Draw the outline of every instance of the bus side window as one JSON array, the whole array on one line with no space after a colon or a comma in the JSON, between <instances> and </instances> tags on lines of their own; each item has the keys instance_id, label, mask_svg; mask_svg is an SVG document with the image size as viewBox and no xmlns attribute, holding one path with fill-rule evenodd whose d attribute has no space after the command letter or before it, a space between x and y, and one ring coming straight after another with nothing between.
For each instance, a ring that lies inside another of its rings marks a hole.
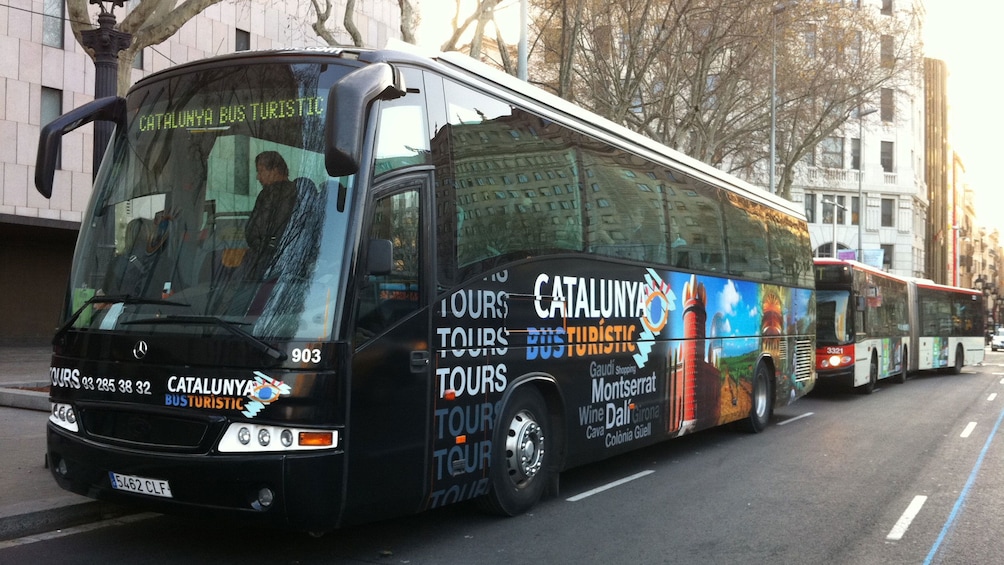
<instances>
[{"instance_id":1,"label":"bus side window","mask_svg":"<svg viewBox=\"0 0 1004 565\"><path fill-rule=\"evenodd\" d=\"M367 241L377 239L389 240L393 246L393 265L390 274L368 275L361 291L357 313L357 335L365 340L382 331L419 308L420 298L420 254L419 239L420 229L419 190L407 190L379 198L375 203L371 227Z\"/></svg>"}]
</instances>

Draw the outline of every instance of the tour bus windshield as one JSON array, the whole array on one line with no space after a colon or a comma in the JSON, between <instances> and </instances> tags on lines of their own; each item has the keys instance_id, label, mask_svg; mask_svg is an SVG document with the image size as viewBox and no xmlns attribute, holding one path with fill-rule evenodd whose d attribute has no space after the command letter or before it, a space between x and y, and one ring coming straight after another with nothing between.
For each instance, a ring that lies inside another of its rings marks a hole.
<instances>
[{"instance_id":1,"label":"tour bus windshield","mask_svg":"<svg viewBox=\"0 0 1004 565\"><path fill-rule=\"evenodd\" d=\"M238 330L257 338L327 339L340 288L349 212L346 203L352 177L330 178L324 170L324 118L328 88L352 68L328 64L280 64L242 64L167 75L133 90L128 97L128 129L116 135L96 182L89 210L85 216L71 277L72 296L66 324L91 331L197 333Z\"/></svg>"},{"instance_id":2,"label":"tour bus windshield","mask_svg":"<svg viewBox=\"0 0 1004 565\"><path fill-rule=\"evenodd\" d=\"M841 345L851 343L853 339L850 323L853 318L850 314L850 291L839 291L817 290L817 345Z\"/></svg>"}]
</instances>

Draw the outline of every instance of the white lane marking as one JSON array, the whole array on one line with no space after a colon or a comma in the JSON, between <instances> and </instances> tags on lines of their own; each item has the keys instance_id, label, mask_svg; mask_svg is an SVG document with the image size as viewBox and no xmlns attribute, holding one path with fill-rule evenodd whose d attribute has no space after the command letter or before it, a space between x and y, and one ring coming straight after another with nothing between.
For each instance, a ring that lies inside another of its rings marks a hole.
<instances>
[{"instance_id":1,"label":"white lane marking","mask_svg":"<svg viewBox=\"0 0 1004 565\"><path fill-rule=\"evenodd\" d=\"M901 539L906 532L915 517L917 516L927 499L927 496L917 495L913 499L894 526L887 535L885 539L896 541Z\"/></svg>"},{"instance_id":2,"label":"white lane marking","mask_svg":"<svg viewBox=\"0 0 1004 565\"><path fill-rule=\"evenodd\" d=\"M971 435L977 424L977 422L969 422L959 437L963 438L967 438Z\"/></svg>"},{"instance_id":3,"label":"white lane marking","mask_svg":"<svg viewBox=\"0 0 1004 565\"><path fill-rule=\"evenodd\" d=\"M160 516L158 513L141 513L139 514L129 515L74 527L56 530L4 541L0 541L0 550L12 547L27 545L38 542L46 541L113 526L120 526Z\"/></svg>"},{"instance_id":4,"label":"white lane marking","mask_svg":"<svg viewBox=\"0 0 1004 565\"><path fill-rule=\"evenodd\" d=\"M814 415L814 412L809 412L787 419L783 421L779 421L777 424L778 426L785 425L794 421Z\"/></svg>"},{"instance_id":5,"label":"white lane marking","mask_svg":"<svg viewBox=\"0 0 1004 565\"><path fill-rule=\"evenodd\" d=\"M593 489L571 497L567 498L566 501L571 502L576 502L599 493L654 473L654 470L647 470L635 474Z\"/></svg>"},{"instance_id":6,"label":"white lane marking","mask_svg":"<svg viewBox=\"0 0 1004 565\"><path fill-rule=\"evenodd\" d=\"M997 393L991 393L988 398L987 400L990 401L992 401L996 399L997 395Z\"/></svg>"}]
</instances>

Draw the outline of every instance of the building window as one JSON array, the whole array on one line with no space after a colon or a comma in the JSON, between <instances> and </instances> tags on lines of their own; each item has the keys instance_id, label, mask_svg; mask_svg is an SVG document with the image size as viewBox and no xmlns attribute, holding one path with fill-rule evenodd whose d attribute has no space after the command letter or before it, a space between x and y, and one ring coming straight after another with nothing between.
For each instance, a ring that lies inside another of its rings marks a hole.
<instances>
[{"instance_id":1,"label":"building window","mask_svg":"<svg viewBox=\"0 0 1004 565\"><path fill-rule=\"evenodd\" d=\"M883 122L893 122L895 115L894 89L882 88L881 91L880 115Z\"/></svg>"},{"instance_id":2,"label":"building window","mask_svg":"<svg viewBox=\"0 0 1004 565\"><path fill-rule=\"evenodd\" d=\"M235 51L247 51L251 49L251 41L250 32L236 28L235 33Z\"/></svg>"},{"instance_id":3,"label":"building window","mask_svg":"<svg viewBox=\"0 0 1004 565\"><path fill-rule=\"evenodd\" d=\"M882 0L881 9L881 14L884 15L891 16L893 13L893 0Z\"/></svg>"},{"instance_id":4,"label":"building window","mask_svg":"<svg viewBox=\"0 0 1004 565\"><path fill-rule=\"evenodd\" d=\"M841 195L842 196L836 196L837 208L837 223L843 226L846 222L846 197Z\"/></svg>"},{"instance_id":5,"label":"building window","mask_svg":"<svg viewBox=\"0 0 1004 565\"><path fill-rule=\"evenodd\" d=\"M851 138L851 169L861 171L861 140L858 138Z\"/></svg>"},{"instance_id":6,"label":"building window","mask_svg":"<svg viewBox=\"0 0 1004 565\"><path fill-rule=\"evenodd\" d=\"M43 45L59 48L64 48L63 36L64 34L64 4L63 0L44 0L43 5L43 35L42 39Z\"/></svg>"},{"instance_id":7,"label":"building window","mask_svg":"<svg viewBox=\"0 0 1004 565\"><path fill-rule=\"evenodd\" d=\"M894 246L890 244L881 244L880 246L883 251L883 269L887 271L891 270L893 262L893 254Z\"/></svg>"},{"instance_id":8,"label":"building window","mask_svg":"<svg viewBox=\"0 0 1004 565\"><path fill-rule=\"evenodd\" d=\"M883 198L881 201L881 227L894 227L895 225L894 219L895 199Z\"/></svg>"},{"instance_id":9,"label":"building window","mask_svg":"<svg viewBox=\"0 0 1004 565\"><path fill-rule=\"evenodd\" d=\"M40 124L45 125L51 122L62 114L62 98L63 94L62 90L45 87L41 87L40 116ZM61 156L58 156L56 164L57 168L61 168Z\"/></svg>"},{"instance_id":10,"label":"building window","mask_svg":"<svg viewBox=\"0 0 1004 565\"><path fill-rule=\"evenodd\" d=\"M816 194L807 193L804 195L805 213L808 223L815 223L816 219Z\"/></svg>"},{"instance_id":11,"label":"building window","mask_svg":"<svg viewBox=\"0 0 1004 565\"><path fill-rule=\"evenodd\" d=\"M853 196L851 200L851 217L852 225L858 225L860 221L860 204L861 200L858 196Z\"/></svg>"},{"instance_id":12,"label":"building window","mask_svg":"<svg viewBox=\"0 0 1004 565\"><path fill-rule=\"evenodd\" d=\"M817 48L817 40L816 27L813 25L809 25L807 29L803 33L803 37L805 49L805 56L810 59L815 59Z\"/></svg>"},{"instance_id":13,"label":"building window","mask_svg":"<svg viewBox=\"0 0 1004 565\"><path fill-rule=\"evenodd\" d=\"M892 35L882 35L880 42L880 62L882 67L886 68L890 68L894 66L895 59L894 50L895 41Z\"/></svg>"},{"instance_id":14,"label":"building window","mask_svg":"<svg viewBox=\"0 0 1004 565\"><path fill-rule=\"evenodd\" d=\"M834 199L834 195L822 195L822 219L821 223L826 224L832 224L835 218L834 213L835 206L833 205Z\"/></svg>"},{"instance_id":15,"label":"building window","mask_svg":"<svg viewBox=\"0 0 1004 565\"><path fill-rule=\"evenodd\" d=\"M894 172L894 144L890 141L881 141L881 163L884 172L890 173Z\"/></svg>"},{"instance_id":16,"label":"building window","mask_svg":"<svg viewBox=\"0 0 1004 565\"><path fill-rule=\"evenodd\" d=\"M824 139L820 143L820 153L819 166L829 168L843 168L844 164L844 139L836 137L829 137Z\"/></svg>"},{"instance_id":17,"label":"building window","mask_svg":"<svg viewBox=\"0 0 1004 565\"><path fill-rule=\"evenodd\" d=\"M144 52L141 48L141 50L137 51L135 56L133 60L132 67L133 69L142 70L144 67Z\"/></svg>"}]
</instances>

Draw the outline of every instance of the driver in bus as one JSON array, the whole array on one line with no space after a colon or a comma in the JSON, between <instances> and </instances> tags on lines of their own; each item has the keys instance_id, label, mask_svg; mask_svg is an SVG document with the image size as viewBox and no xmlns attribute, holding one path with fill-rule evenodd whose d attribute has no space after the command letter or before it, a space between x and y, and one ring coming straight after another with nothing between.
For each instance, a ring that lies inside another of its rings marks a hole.
<instances>
[{"instance_id":1,"label":"driver in bus","mask_svg":"<svg viewBox=\"0 0 1004 565\"><path fill-rule=\"evenodd\" d=\"M258 182L263 186L258 196L245 228L245 238L249 247L251 263L250 267L252 275L261 275L267 270L275 256L283 234L291 217L296 201L296 187L289 177L289 169L283 157L277 151L265 151L256 156L255 162Z\"/></svg>"}]
</instances>

